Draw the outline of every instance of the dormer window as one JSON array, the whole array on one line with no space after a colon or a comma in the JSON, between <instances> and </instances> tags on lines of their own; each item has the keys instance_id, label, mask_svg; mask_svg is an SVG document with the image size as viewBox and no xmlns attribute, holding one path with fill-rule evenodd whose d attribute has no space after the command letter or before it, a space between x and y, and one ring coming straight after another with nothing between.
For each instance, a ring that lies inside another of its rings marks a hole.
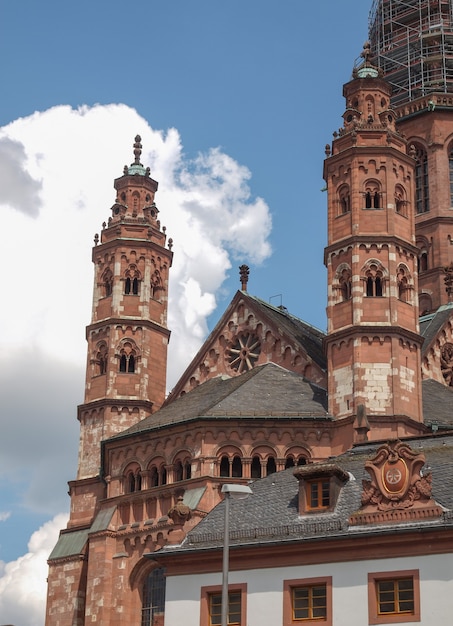
<instances>
[{"instance_id":1,"label":"dormer window","mask_svg":"<svg viewBox=\"0 0 453 626\"><path fill-rule=\"evenodd\" d=\"M340 491L343 485L349 478L348 473L338 466L334 464L312 464L304 466L300 466L294 470L294 475L299 481L299 514L313 514L333 511L335 507Z\"/></svg>"}]
</instances>

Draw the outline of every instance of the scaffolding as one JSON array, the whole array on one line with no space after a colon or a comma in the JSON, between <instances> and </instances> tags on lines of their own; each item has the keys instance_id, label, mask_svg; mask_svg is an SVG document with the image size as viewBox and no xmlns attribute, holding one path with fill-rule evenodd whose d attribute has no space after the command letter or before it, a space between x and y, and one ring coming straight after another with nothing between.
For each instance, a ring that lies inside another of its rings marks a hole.
<instances>
[{"instance_id":1,"label":"scaffolding","mask_svg":"<svg viewBox=\"0 0 453 626\"><path fill-rule=\"evenodd\" d=\"M392 103L396 106L406 103L423 96L427 96L431 93L453 93L453 0L374 0L369 15L369 37L375 65L382 69L385 77L393 87Z\"/></svg>"}]
</instances>

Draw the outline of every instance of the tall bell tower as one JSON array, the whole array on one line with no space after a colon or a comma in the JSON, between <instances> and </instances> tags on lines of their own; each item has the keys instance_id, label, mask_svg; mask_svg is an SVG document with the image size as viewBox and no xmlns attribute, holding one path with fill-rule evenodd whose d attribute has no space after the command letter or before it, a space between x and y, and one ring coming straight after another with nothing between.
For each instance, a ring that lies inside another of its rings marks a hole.
<instances>
[{"instance_id":1,"label":"tall bell tower","mask_svg":"<svg viewBox=\"0 0 453 626\"><path fill-rule=\"evenodd\" d=\"M328 333L326 344L329 372L328 376L329 412L337 419L349 419L356 429L356 437L374 439L390 436L402 436L419 432L422 421L420 371L420 338L418 332L417 269L417 250L415 246L414 203L415 154L395 128L395 115L390 105L391 88L370 61L370 47L366 43L363 54L364 61L344 88L346 103L343 128L334 135L332 147L327 146L324 172L328 193L328 245L325 250L325 261L328 271Z\"/></svg>"},{"instance_id":2,"label":"tall bell tower","mask_svg":"<svg viewBox=\"0 0 453 626\"><path fill-rule=\"evenodd\" d=\"M80 481L93 480L99 474L101 441L125 430L158 409L165 399L167 350L170 333L167 326L168 286L169 269L172 263L172 239L166 244L165 228L161 228L155 198L158 184L150 175L150 167L145 168L140 162L142 148L140 136L136 136L134 146L134 163L124 167L123 175L115 180L116 199L111 209L111 216L103 226L100 238L96 234L92 257L94 265L94 284L91 322L86 332L88 346L84 403L78 407L78 418L80 422L80 443L77 481L72 484L74 497L80 490ZM78 514L93 507L82 505L79 497L77 506Z\"/></svg>"}]
</instances>

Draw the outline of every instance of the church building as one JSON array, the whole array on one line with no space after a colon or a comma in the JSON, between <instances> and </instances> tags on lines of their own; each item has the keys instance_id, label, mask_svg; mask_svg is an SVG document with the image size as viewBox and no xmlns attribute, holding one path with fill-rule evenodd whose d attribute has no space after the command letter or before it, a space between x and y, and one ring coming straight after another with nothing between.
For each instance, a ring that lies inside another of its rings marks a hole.
<instances>
[{"instance_id":1,"label":"church building","mask_svg":"<svg viewBox=\"0 0 453 626\"><path fill-rule=\"evenodd\" d=\"M237 508L232 537L233 580L228 624L344 624L354 600L353 588L361 590L356 623L440 623L453 607L441 602L438 614L424 598L439 572L445 573L441 593L453 598L446 555L453 553L453 438L453 179L453 0L374 0L370 15L370 39L343 90L345 102L341 126L325 149L324 174L327 190L328 231L324 259L327 270L327 333L248 293L249 267L240 266L240 288L172 391L166 395L168 293L173 253L155 201L158 185L142 161L141 137L135 137L133 161L114 182L114 203L93 248L94 279L91 321L87 328L86 396L78 409L80 436L77 477L69 483L70 518L49 558L46 626L121 626L211 626L221 623L218 611L221 559L222 484L250 485L254 495Z\"/></svg>"}]
</instances>

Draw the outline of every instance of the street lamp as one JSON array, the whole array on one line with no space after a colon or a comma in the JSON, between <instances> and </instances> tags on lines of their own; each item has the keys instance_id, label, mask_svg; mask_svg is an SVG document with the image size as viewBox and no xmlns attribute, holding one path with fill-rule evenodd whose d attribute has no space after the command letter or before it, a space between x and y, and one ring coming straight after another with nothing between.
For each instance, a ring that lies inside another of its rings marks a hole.
<instances>
[{"instance_id":1,"label":"street lamp","mask_svg":"<svg viewBox=\"0 0 453 626\"><path fill-rule=\"evenodd\" d=\"M228 581L229 559L229 525L230 503L230 498L239 499L246 499L252 492L251 488L243 485L229 484L223 484L221 491L225 496L224 538L223 555L222 580L221 616L221 626L227 626L228 622Z\"/></svg>"}]
</instances>

